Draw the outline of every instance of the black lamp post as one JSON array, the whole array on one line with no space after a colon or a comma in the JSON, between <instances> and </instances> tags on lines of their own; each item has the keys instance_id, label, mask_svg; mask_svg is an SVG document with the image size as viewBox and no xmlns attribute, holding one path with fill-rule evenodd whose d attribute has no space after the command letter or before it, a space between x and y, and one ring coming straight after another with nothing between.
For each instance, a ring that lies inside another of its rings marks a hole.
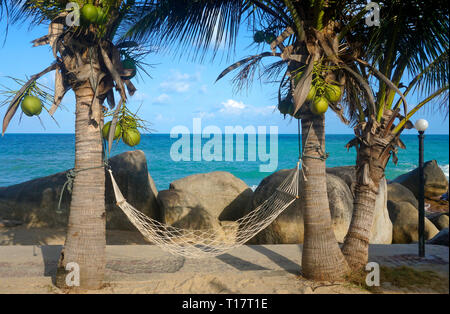
<instances>
[{"instance_id":1,"label":"black lamp post","mask_svg":"<svg viewBox=\"0 0 450 314\"><path fill-rule=\"evenodd\" d=\"M419 201L419 222L418 226L419 238L419 257L425 257L425 202L424 191L425 187L424 176L424 144L425 132L429 125L427 121L423 119L421 119L416 122L415 127L419 133Z\"/></svg>"}]
</instances>

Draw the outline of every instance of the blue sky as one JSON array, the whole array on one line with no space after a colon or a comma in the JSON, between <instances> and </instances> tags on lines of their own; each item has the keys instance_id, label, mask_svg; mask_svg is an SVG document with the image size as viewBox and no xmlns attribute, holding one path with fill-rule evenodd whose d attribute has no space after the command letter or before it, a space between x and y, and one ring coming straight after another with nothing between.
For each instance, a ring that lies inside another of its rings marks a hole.
<instances>
[{"instance_id":1,"label":"blue sky","mask_svg":"<svg viewBox=\"0 0 450 314\"><path fill-rule=\"evenodd\" d=\"M225 126L279 126L279 133L297 133L297 124L289 119L284 120L278 111L274 111L277 101L277 84L262 84L256 81L248 92L234 93L230 80L232 75L214 83L221 71L233 62L237 61L255 52L255 46L249 47L252 42L252 35L243 27L233 56L227 59L220 54L213 63L208 58L202 63L169 54L152 54L144 61L154 65L149 71L153 78L133 80L139 91L130 100L129 108L134 112L141 106L139 116L149 122L156 133L169 133L174 126L183 125L192 130L193 118L202 118L202 126L215 125L224 130ZM52 62L53 56L48 46L33 48L30 42L46 33L48 27L42 26L30 30L25 26L13 25L10 29L5 45L0 48L0 83L13 87L10 80L4 77L8 75L23 79L42 70ZM46 113L40 114L45 130L36 116L32 118L24 116L19 124L19 114L13 120L8 128L8 133L74 133L74 94L69 92L63 102L63 108L56 113L55 117L60 126L58 127ZM425 108L418 112L413 120L424 118L430 121L429 134L448 134L449 122L441 112L434 112ZM326 130L327 134L351 134L353 129L343 124L330 109L327 114ZM42 78L40 82L51 87L54 81L52 73ZM416 95L412 95L407 98L411 106L417 102ZM0 114L2 118L7 107L0 107ZM413 130L404 133L411 134L417 133Z\"/></svg>"}]
</instances>

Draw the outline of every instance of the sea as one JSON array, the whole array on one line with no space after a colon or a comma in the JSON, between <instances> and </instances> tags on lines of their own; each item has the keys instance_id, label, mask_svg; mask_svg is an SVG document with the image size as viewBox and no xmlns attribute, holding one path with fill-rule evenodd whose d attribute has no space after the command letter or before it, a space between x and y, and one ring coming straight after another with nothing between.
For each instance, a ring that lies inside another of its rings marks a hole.
<instances>
[{"instance_id":1,"label":"sea","mask_svg":"<svg viewBox=\"0 0 450 314\"><path fill-rule=\"evenodd\" d=\"M218 171L228 171L254 188L266 177L277 170L296 167L299 155L298 136L289 134L279 135L276 140L267 138L263 141L246 137L242 143L236 138L227 142L224 134L215 141L215 150L208 146L209 138L195 142L192 136L182 147L180 137L173 138L168 134L143 134L140 145L135 148L130 148L121 142L114 145L111 156L127 151L138 149L145 152L149 171L159 191L167 189L172 181L194 174ZM74 167L74 152L75 136L71 134L6 134L0 141L0 187L5 187L70 169ZM402 138L408 149L399 151L399 161L397 165L390 162L386 171L387 180L391 180L402 174L415 169L418 165L418 136L405 134ZM352 139L352 135L326 135L326 151L329 155L327 167L355 165L356 153L354 148L347 152L345 145ZM425 161L436 160L448 179L449 175L449 135L427 135L425 142ZM214 161L208 161L212 157L207 152L216 152Z\"/></svg>"}]
</instances>

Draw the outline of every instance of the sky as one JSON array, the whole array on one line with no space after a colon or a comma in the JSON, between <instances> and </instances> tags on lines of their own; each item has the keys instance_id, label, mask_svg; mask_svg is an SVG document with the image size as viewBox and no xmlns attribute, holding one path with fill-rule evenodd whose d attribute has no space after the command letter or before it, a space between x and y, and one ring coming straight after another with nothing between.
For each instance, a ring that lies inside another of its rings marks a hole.
<instances>
[{"instance_id":1,"label":"sky","mask_svg":"<svg viewBox=\"0 0 450 314\"><path fill-rule=\"evenodd\" d=\"M280 134L297 133L297 124L290 119L286 119L276 110L277 100L277 84L273 83L254 81L252 88L247 91L236 92L231 83L233 73L215 84L216 77L229 65L256 52L256 47L252 45L253 35L242 27L234 52L230 52L222 48L214 62L208 57L202 62L170 53L150 54L144 61L152 65L148 70L152 77L138 77L132 80L138 90L134 96L130 98L129 109L134 112L138 111L138 116L148 122L153 133L169 133L175 126L185 126L192 131L194 118L202 118L202 127L217 126L222 130L227 126L267 126L278 126ZM31 41L46 34L47 26L41 26L30 29L25 25L12 25L9 30L5 45L0 46L0 83L16 90L21 88L5 76L23 79L39 72L52 63L53 57L49 46L32 47ZM17 113L8 129L8 133L74 133L75 109L75 95L71 92L64 97L61 109L53 117L58 121L59 127L45 111L40 115L41 121L36 117L23 117L21 122ZM449 122L443 113L423 108L413 118L413 122L420 118L428 119L430 125L427 134L449 134ZM352 128L343 124L331 110L326 115L326 134L352 134ZM52 88L55 74L51 73L42 78L39 82ZM416 95L412 94L407 99L411 108L418 100ZM7 108L0 106L0 116L3 118ZM405 134L416 134L416 130L408 130ZM4 31L4 25L0 25L0 31Z\"/></svg>"}]
</instances>

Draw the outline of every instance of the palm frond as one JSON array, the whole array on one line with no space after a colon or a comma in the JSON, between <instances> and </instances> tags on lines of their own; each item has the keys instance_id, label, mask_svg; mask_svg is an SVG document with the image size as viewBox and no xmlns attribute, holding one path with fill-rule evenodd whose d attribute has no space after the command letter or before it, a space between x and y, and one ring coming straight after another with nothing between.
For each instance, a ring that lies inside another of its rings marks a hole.
<instances>
[{"instance_id":1,"label":"palm frond","mask_svg":"<svg viewBox=\"0 0 450 314\"><path fill-rule=\"evenodd\" d=\"M235 42L240 25L243 2L238 0L200 0L196 1L182 0L162 0L158 1L148 1L137 3L133 8L133 14L130 14L130 18L122 23L121 28L118 33L124 38L130 38L137 41L150 43L156 46L163 45L174 49L178 54L181 50L185 56L187 50L195 57L199 56L203 57L210 48L214 51L214 55L224 45L231 49Z\"/></svg>"}]
</instances>

